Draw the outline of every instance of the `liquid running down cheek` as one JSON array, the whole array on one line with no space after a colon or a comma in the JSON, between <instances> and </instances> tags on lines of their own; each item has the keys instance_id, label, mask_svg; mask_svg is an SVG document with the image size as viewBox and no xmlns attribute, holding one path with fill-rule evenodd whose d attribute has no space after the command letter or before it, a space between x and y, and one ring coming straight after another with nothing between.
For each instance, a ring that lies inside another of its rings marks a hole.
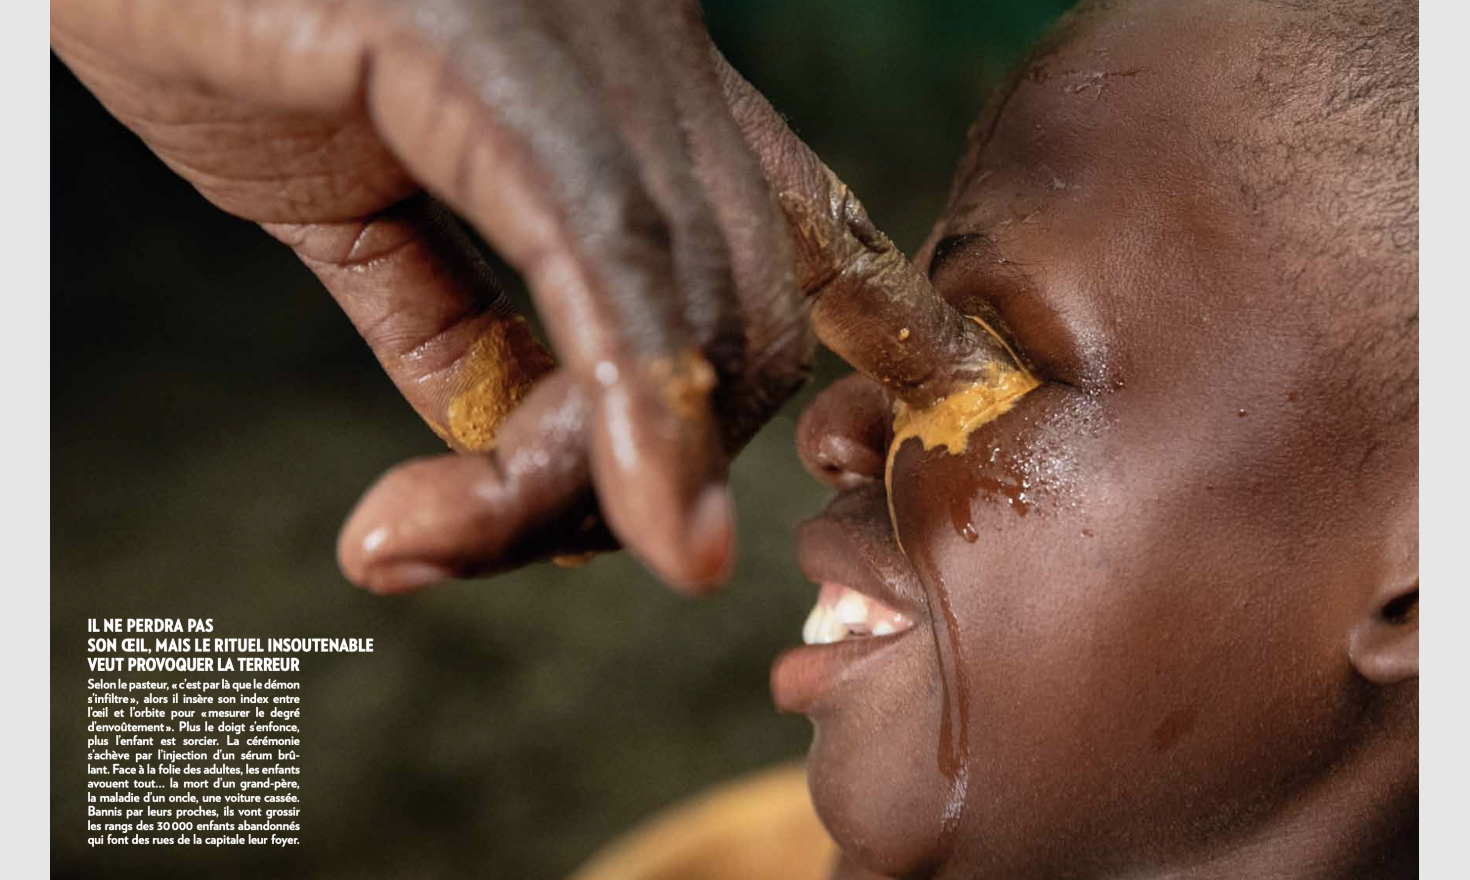
<instances>
[{"instance_id":1,"label":"liquid running down cheek","mask_svg":"<svg viewBox=\"0 0 1470 880\"><path fill-rule=\"evenodd\" d=\"M926 452L943 446L952 456L962 454L968 449L969 437L972 432L1010 410L1020 398L1040 385L995 331L979 318L971 316L973 320L998 340L1010 356L1009 362L994 360L987 363L976 380L951 392L930 407L917 410L898 400L894 405L893 439L889 446L885 468L885 486L892 529L901 551L902 541L894 514L892 477L894 464L899 451L909 438L918 438Z\"/></svg>"},{"instance_id":2,"label":"liquid running down cheek","mask_svg":"<svg viewBox=\"0 0 1470 880\"><path fill-rule=\"evenodd\" d=\"M885 478L891 526L900 550L904 551L893 507L892 476L897 452L909 438L918 438L926 452L942 446L953 456L967 451L970 433L1010 410L1021 397L1041 384L1024 368L1007 346L1012 360L988 362L977 380L952 392L928 408L914 409L898 401L894 411L894 437L887 454ZM961 651L962 640L947 588L933 566L929 566L933 576L924 579L942 683L942 698L937 763L951 787L941 817L941 832L945 847L952 841L967 804L969 775L968 727L970 688ZM982 320L972 319L1000 339Z\"/></svg>"}]
</instances>

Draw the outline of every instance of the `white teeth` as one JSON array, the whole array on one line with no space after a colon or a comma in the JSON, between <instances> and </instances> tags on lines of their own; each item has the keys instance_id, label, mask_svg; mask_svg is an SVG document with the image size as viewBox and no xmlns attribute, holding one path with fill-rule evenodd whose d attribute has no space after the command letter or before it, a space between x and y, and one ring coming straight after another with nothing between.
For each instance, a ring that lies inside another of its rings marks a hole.
<instances>
[{"instance_id":1,"label":"white teeth","mask_svg":"<svg viewBox=\"0 0 1470 880\"><path fill-rule=\"evenodd\" d=\"M902 614L862 594L841 585L828 583L823 584L816 604L803 624L802 641L809 645L831 644L855 636L883 637L911 628L912 622Z\"/></svg>"},{"instance_id":2,"label":"white teeth","mask_svg":"<svg viewBox=\"0 0 1470 880\"><path fill-rule=\"evenodd\" d=\"M818 644L829 644L841 641L849 634L849 630L836 616L831 608L826 608L824 614L823 625L818 637Z\"/></svg>"},{"instance_id":3,"label":"white teeth","mask_svg":"<svg viewBox=\"0 0 1470 880\"><path fill-rule=\"evenodd\" d=\"M841 623L849 627L867 623L869 614L869 604L865 597L855 592L849 591L842 595L834 610L836 619Z\"/></svg>"},{"instance_id":4,"label":"white teeth","mask_svg":"<svg viewBox=\"0 0 1470 880\"><path fill-rule=\"evenodd\" d=\"M820 629L824 612L823 606L819 605L813 607L803 626L802 633L803 643L809 645L817 643L816 637Z\"/></svg>"},{"instance_id":5,"label":"white teeth","mask_svg":"<svg viewBox=\"0 0 1470 880\"><path fill-rule=\"evenodd\" d=\"M827 644L841 640L846 634L846 628L836 619L830 606L818 603L812 610L803 628L803 643L808 644Z\"/></svg>"}]
</instances>

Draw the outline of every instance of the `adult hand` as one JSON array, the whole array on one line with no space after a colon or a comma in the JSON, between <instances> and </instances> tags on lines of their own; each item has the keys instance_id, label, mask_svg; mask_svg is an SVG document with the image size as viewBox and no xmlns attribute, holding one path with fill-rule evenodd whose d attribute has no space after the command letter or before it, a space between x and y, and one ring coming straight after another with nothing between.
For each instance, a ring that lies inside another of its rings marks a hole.
<instances>
[{"instance_id":1,"label":"adult hand","mask_svg":"<svg viewBox=\"0 0 1470 880\"><path fill-rule=\"evenodd\" d=\"M52 0L52 46L105 106L215 205L259 224L294 250L334 295L411 405L456 450L484 454L423 459L390 471L359 505L343 532L338 554L349 578L384 592L411 588L454 575L500 570L548 555L625 544L666 581L695 590L721 581L731 561L734 519L724 480L729 459L806 378L812 346L808 309L824 342L910 400L933 400L955 364L995 355L994 342L944 304L764 101L714 53L692 0L229 0L184 4L161 0ZM465 218L526 280L559 357L558 368L512 311L444 205Z\"/></svg>"}]
</instances>

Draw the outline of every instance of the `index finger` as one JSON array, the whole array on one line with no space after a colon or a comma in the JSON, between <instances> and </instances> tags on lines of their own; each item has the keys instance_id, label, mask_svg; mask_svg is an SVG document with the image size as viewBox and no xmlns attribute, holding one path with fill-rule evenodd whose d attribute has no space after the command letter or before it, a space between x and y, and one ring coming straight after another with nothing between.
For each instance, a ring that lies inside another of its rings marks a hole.
<instances>
[{"instance_id":1,"label":"index finger","mask_svg":"<svg viewBox=\"0 0 1470 880\"><path fill-rule=\"evenodd\" d=\"M925 277L871 221L855 196L789 128L767 101L712 48L732 114L743 129L778 197L787 221L799 285L812 302L812 320L820 341L859 371L880 382L909 407L928 408L957 388L1011 374L1026 375L1024 366L1003 341L980 320L960 313L939 295Z\"/></svg>"},{"instance_id":2,"label":"index finger","mask_svg":"<svg viewBox=\"0 0 1470 880\"><path fill-rule=\"evenodd\" d=\"M709 400L718 380L703 324L730 325L721 309L690 308L692 288L720 283L720 272L689 272L679 250L696 223L670 209L679 180L656 173L677 166L677 125L657 125L668 97L653 86L635 115L661 136L639 139L615 120L601 95L618 92L603 66L648 64L649 53L634 53L619 40L638 38L637 33L610 35L604 57L586 49L579 54L543 15L509 4L446 4L442 21L432 30L414 24L379 46L366 90L368 110L389 147L415 176L464 216L505 259L523 274L564 368L588 389L591 401L588 440L592 479L606 523L641 560L671 584L699 590L724 580L733 552L733 513L725 481L727 458ZM704 300L717 306L728 300L728 291L710 290ZM660 83L656 70L639 82Z\"/></svg>"}]
</instances>

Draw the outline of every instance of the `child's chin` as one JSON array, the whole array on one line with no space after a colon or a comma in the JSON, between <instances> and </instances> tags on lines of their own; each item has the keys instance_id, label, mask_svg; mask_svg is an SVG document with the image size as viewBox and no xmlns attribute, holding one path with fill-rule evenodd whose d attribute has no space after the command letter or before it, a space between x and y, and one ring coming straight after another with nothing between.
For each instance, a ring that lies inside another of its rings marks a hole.
<instances>
[{"instance_id":1,"label":"child's chin","mask_svg":"<svg viewBox=\"0 0 1470 880\"><path fill-rule=\"evenodd\" d=\"M947 803L952 797L953 785L938 772L933 749L909 749L912 731L867 728L856 719L816 718L816 732L808 760L808 781L816 811L837 844L853 862L887 877L929 873L943 861L950 844L943 819ZM914 715L899 712L889 716L884 727L896 726L893 721L918 721ZM937 738L930 736L918 741L932 744Z\"/></svg>"}]
</instances>

